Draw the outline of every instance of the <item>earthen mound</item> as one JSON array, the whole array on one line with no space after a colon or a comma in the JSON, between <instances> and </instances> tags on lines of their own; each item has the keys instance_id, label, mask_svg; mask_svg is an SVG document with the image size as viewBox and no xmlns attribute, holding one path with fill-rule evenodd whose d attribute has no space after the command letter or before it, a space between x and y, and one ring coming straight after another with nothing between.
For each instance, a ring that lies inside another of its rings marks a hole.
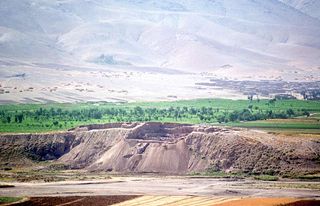
<instances>
[{"instance_id":1,"label":"earthen mound","mask_svg":"<svg viewBox=\"0 0 320 206\"><path fill-rule=\"evenodd\" d=\"M319 173L320 169L319 159L320 155L320 141L315 138L290 137L243 129L237 129L204 125L157 123L144 123L92 125L79 127L65 133L29 135L4 135L0 136L1 159L13 159L18 154L29 160L45 160L52 159L68 165L72 168L83 168L93 171L108 171L126 173L150 173L181 174L210 171L240 172L260 174L285 174L289 173L302 174Z\"/></svg>"}]
</instances>

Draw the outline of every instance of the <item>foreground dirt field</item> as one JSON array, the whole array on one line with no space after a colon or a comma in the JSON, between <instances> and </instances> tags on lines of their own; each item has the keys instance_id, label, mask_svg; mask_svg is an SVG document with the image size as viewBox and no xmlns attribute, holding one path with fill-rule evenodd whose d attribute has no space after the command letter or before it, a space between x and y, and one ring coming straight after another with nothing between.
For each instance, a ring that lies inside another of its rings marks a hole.
<instances>
[{"instance_id":1,"label":"foreground dirt field","mask_svg":"<svg viewBox=\"0 0 320 206\"><path fill-rule=\"evenodd\" d=\"M117 206L141 206L139 205L148 206L214 206L243 206L241 205L250 206L316 206L320 204L320 200L306 200L294 198L253 198L231 197L217 197L195 196L124 196L74 196L72 197L32 197L21 203L13 204L11 205L18 206L35 206L50 205L61 206L65 205L74 206L83 206L87 205L104 206L110 205Z\"/></svg>"},{"instance_id":2,"label":"foreground dirt field","mask_svg":"<svg viewBox=\"0 0 320 206\"><path fill-rule=\"evenodd\" d=\"M216 206L239 206L243 205L248 206L295 206L316 206L320 204L320 200L301 200L293 198L243 198L245 199L227 201L227 202L219 204L216 204Z\"/></svg>"},{"instance_id":3,"label":"foreground dirt field","mask_svg":"<svg viewBox=\"0 0 320 206\"><path fill-rule=\"evenodd\" d=\"M51 205L58 205L63 206L61 205L78 206L85 206L89 205L100 206L112 205L121 202L132 199L138 197L136 196L95 196L79 197L75 196L73 197L32 197L28 200L24 202L16 204L13 205L18 206L30 206Z\"/></svg>"},{"instance_id":4,"label":"foreground dirt field","mask_svg":"<svg viewBox=\"0 0 320 206\"><path fill-rule=\"evenodd\" d=\"M320 204L320 200L301 200L294 198L245 198L233 197L235 198L229 197L211 197L179 196L144 196L137 198L120 203L114 205L117 206L130 206L139 205L162 206L213 206L211 205L220 206L280 206L278 205L285 206L316 206Z\"/></svg>"},{"instance_id":5,"label":"foreground dirt field","mask_svg":"<svg viewBox=\"0 0 320 206\"><path fill-rule=\"evenodd\" d=\"M231 201L235 199L239 199L240 198L224 197L210 197L182 196L144 196L142 197L136 198L128 201L122 202L124 203L115 204L115 206L123 206L144 205L154 205L179 206L193 206L191 205L207 206L214 205L220 203Z\"/></svg>"}]
</instances>

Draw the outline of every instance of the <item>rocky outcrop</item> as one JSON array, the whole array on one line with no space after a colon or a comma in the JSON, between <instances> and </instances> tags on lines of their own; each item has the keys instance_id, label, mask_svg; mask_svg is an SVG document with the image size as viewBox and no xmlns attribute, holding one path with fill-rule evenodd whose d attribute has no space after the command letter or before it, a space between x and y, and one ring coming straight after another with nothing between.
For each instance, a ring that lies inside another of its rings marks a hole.
<instances>
[{"instance_id":1,"label":"rocky outcrop","mask_svg":"<svg viewBox=\"0 0 320 206\"><path fill-rule=\"evenodd\" d=\"M184 174L192 172L203 172L208 170L217 171L235 171L253 173L281 174L294 173L315 173L320 172L320 141L312 138L290 137L243 129L237 129L207 126L203 125L171 124L155 123L135 123L131 124L113 124L84 126L65 133L35 135L4 135L0 137L0 145L1 151L1 158L13 157L17 154L31 160L42 160L55 159L74 168L83 168L93 171L101 171L149 173Z\"/></svg>"}]
</instances>

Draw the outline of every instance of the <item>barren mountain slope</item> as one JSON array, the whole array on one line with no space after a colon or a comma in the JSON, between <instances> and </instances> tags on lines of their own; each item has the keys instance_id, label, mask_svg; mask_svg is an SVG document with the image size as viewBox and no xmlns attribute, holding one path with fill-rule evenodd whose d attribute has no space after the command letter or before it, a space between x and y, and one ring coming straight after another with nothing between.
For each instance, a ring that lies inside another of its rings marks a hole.
<instances>
[{"instance_id":1,"label":"barren mountain slope","mask_svg":"<svg viewBox=\"0 0 320 206\"><path fill-rule=\"evenodd\" d=\"M286 4L291 6L310 16L317 18L320 20L320 1L318 0L279 0Z\"/></svg>"},{"instance_id":2,"label":"barren mountain slope","mask_svg":"<svg viewBox=\"0 0 320 206\"><path fill-rule=\"evenodd\" d=\"M203 89L194 84L210 79L255 80L319 81L320 57L320 20L300 11L298 7L294 7L277 0L161 0L0 0L0 104L12 103L102 101L114 102L133 101L160 101L178 99L213 98L226 98L238 99L248 97L232 90ZM293 0L289 2L308 2L308 7L303 4L304 8L320 11L318 0Z\"/></svg>"},{"instance_id":3,"label":"barren mountain slope","mask_svg":"<svg viewBox=\"0 0 320 206\"><path fill-rule=\"evenodd\" d=\"M2 135L0 139L1 159L4 164L6 160L12 163L17 155L17 151L25 151L18 154L19 158L42 160L53 159L69 165L73 168L85 168L92 171L135 172L148 172L172 174L181 174L211 170L218 171L237 171L241 172L295 174L316 173L320 171L319 161L320 151L320 143L318 139L279 136L248 130L223 128L208 126L150 123L134 123L132 124L118 124L94 125L78 128L71 132L45 135Z\"/></svg>"},{"instance_id":4,"label":"barren mountain slope","mask_svg":"<svg viewBox=\"0 0 320 206\"><path fill-rule=\"evenodd\" d=\"M319 66L319 43L320 21L276 0L217 0L213 1L207 0L194 1L176 0L157 1L153 0L138 1L92 0L83 1L67 0L62 1L42 0L1 0L0 5L0 63L3 67L27 63L32 66L37 67L35 63L45 63L44 67L50 67L50 64L60 64L80 66L89 65L96 68L116 69L118 67L124 67L134 71L136 67L159 68L164 71L168 68L191 72L214 72L221 73L227 76L234 72L248 75L252 74L256 76L267 72L276 75L288 76L292 74L294 70L306 74L310 71L316 71ZM319 10L319 4L313 4L312 8ZM226 65L230 66L227 70Z\"/></svg>"}]
</instances>

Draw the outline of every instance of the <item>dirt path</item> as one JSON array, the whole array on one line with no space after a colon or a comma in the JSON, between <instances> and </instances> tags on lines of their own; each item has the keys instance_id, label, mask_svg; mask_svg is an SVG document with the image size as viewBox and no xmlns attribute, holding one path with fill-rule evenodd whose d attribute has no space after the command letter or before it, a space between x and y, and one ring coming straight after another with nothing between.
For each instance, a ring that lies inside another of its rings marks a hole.
<instances>
[{"instance_id":1,"label":"dirt path","mask_svg":"<svg viewBox=\"0 0 320 206\"><path fill-rule=\"evenodd\" d=\"M15 187L0 189L0 196L27 196L31 197L56 196L86 196L99 195L103 196L108 195L136 195L159 196L191 196L230 197L285 197L308 198L320 198L319 182L284 181L269 182L265 181L258 181L246 179L223 179L201 178L177 177L116 177L110 180L88 181L60 182L50 183L12 183Z\"/></svg>"}]
</instances>

